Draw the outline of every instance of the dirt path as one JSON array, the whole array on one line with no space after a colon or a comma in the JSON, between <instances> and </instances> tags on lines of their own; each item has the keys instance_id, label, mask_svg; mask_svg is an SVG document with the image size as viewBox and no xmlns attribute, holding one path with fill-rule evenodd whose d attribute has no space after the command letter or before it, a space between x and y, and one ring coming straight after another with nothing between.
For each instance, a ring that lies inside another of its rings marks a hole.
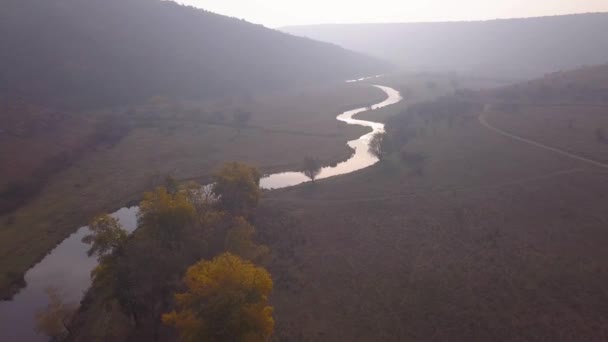
<instances>
[{"instance_id":1,"label":"dirt path","mask_svg":"<svg viewBox=\"0 0 608 342\"><path fill-rule=\"evenodd\" d=\"M554 152L570 158L585 162L601 168L608 169L608 164L604 163L574 154L561 149L542 144L536 141L525 138L505 131L491 125L487 120L486 115L488 113L483 113L478 116L479 123L485 127L499 134L518 141L535 146L539 148Z\"/></svg>"},{"instance_id":2,"label":"dirt path","mask_svg":"<svg viewBox=\"0 0 608 342\"><path fill-rule=\"evenodd\" d=\"M574 159L608 170L608 164L594 160L557 148L542 144L536 141L519 136L500 129L491 125L487 120L486 113L478 115L478 119L482 126L499 134L509 138L515 140ZM575 168L571 169L561 170L538 176L527 177L519 179L510 180L493 184L474 187L468 187L433 191L437 193L479 190L505 187L557 177L588 171L583 168ZM421 194L413 192L411 193L394 195L370 197L342 199L324 199L324 202L335 203L349 203L383 201L399 198L416 196ZM265 199L269 201L294 202L314 202L319 200L293 197L284 197L279 199Z\"/></svg>"}]
</instances>

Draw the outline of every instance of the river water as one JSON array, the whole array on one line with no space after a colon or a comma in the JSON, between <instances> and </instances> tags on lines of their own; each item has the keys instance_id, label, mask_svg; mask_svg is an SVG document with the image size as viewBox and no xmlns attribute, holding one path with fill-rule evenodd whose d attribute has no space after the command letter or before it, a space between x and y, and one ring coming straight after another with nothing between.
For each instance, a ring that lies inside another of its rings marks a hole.
<instances>
[{"instance_id":1,"label":"river water","mask_svg":"<svg viewBox=\"0 0 608 342\"><path fill-rule=\"evenodd\" d=\"M50 287L57 289L66 303L78 303L91 284L90 273L97 264L96 258L87 256L86 252L89 246L80 241L90 231L86 225L65 239L40 262L31 268L25 275L27 286L9 301L0 301L0 341L14 342L47 341L46 337L37 333L35 327L35 313L45 308L48 303L46 289ZM354 119L354 115L370 110L365 107L347 111L337 116L337 120L350 124L369 127L372 131L347 144L355 151L349 159L334 166L323 168L317 179L321 179L349 173L368 167L376 163L379 160L368 152L368 145L373 134L384 131L384 125L376 122ZM261 179L260 186L265 189L276 189L297 185L310 180L301 172L284 172L265 176ZM136 228L137 207L122 208L111 215L119 220L125 229L131 232ZM399 103L402 99L398 91L389 87L374 85L387 94L386 100L372 106L372 110ZM367 78L346 82L357 82Z\"/></svg>"}]
</instances>

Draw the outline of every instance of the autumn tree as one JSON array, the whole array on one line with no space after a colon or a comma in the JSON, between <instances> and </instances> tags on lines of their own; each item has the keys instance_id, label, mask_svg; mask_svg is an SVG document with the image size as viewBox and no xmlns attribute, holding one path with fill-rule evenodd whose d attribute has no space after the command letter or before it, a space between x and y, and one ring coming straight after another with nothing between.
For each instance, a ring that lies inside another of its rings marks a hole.
<instances>
[{"instance_id":1,"label":"autumn tree","mask_svg":"<svg viewBox=\"0 0 608 342\"><path fill-rule=\"evenodd\" d=\"M184 282L187 290L183 293L176 294L175 298L178 310L162 315L162 320L165 324L175 327L179 332L182 341L268 341L274 329L274 320L272 316L272 307L268 305L268 297L272 290L273 284L269 274L266 270L229 253L225 253L215 258L211 261L201 261L189 268L184 278Z\"/></svg>"},{"instance_id":2,"label":"autumn tree","mask_svg":"<svg viewBox=\"0 0 608 342\"><path fill-rule=\"evenodd\" d=\"M118 303L122 311L126 314L138 325L139 321L138 317L144 305L135 295L134 284L134 274L133 269L129 263L126 246L128 239L128 233L123 229L118 220L108 215L100 215L92 220L89 226L91 233L85 236L82 241L92 246L86 253L90 256L97 256L99 263L91 273L96 296L105 304Z\"/></svg>"},{"instance_id":3,"label":"autumn tree","mask_svg":"<svg viewBox=\"0 0 608 342\"><path fill-rule=\"evenodd\" d=\"M213 193L218 199L217 201L219 208L237 216L247 216L258 204L261 194L259 184L261 176L257 169L246 164L235 162L225 164L226 165L214 175Z\"/></svg>"},{"instance_id":4,"label":"autumn tree","mask_svg":"<svg viewBox=\"0 0 608 342\"><path fill-rule=\"evenodd\" d=\"M92 246L90 248L87 252L88 256L96 255L100 260L111 253L116 249L122 246L126 241L128 237L128 233L124 230L117 219L106 214L95 217L89 225L90 234L86 235L81 241Z\"/></svg>"},{"instance_id":5,"label":"autumn tree","mask_svg":"<svg viewBox=\"0 0 608 342\"><path fill-rule=\"evenodd\" d=\"M159 187L155 191L144 193L143 200L141 201L138 214L138 227L143 227L146 231L151 233L156 239L170 245L178 241L181 233L186 226L194 220L196 214L194 205L190 202L187 194L183 192L169 193L165 187Z\"/></svg>"},{"instance_id":6,"label":"autumn tree","mask_svg":"<svg viewBox=\"0 0 608 342\"><path fill-rule=\"evenodd\" d=\"M316 159L307 157L304 160L302 168L304 174L314 183L318 175L320 174L321 170L321 166L320 162Z\"/></svg>"},{"instance_id":7,"label":"autumn tree","mask_svg":"<svg viewBox=\"0 0 608 342\"><path fill-rule=\"evenodd\" d=\"M241 257L241 258L255 262L261 262L269 255L270 249L266 246L257 244L254 240L255 230L254 226L241 217L237 217L234 221L233 226L227 231L225 241L225 249L229 252Z\"/></svg>"},{"instance_id":8,"label":"autumn tree","mask_svg":"<svg viewBox=\"0 0 608 342\"><path fill-rule=\"evenodd\" d=\"M69 323L77 309L77 305L73 304L66 304L62 298L57 288L50 287L45 290L48 296L49 302L46 308L36 313L36 327L37 331L46 335L54 340L58 340L70 336Z\"/></svg>"}]
</instances>

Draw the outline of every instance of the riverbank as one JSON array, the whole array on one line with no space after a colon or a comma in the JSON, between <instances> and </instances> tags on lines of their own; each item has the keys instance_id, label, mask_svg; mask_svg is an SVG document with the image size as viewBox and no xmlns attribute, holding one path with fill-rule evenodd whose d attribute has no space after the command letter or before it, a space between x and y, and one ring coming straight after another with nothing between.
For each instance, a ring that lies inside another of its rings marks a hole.
<instances>
[{"instance_id":1,"label":"riverbank","mask_svg":"<svg viewBox=\"0 0 608 342\"><path fill-rule=\"evenodd\" d=\"M603 284L608 281L608 272L606 268L608 233L605 228L608 184L608 173L592 164L504 136L481 125L474 112L451 122L438 116L427 122L421 117L411 117L413 137L384 162L346 176L320 181L315 187L299 186L267 193L259 211L270 218L259 224L263 242L279 253L269 269L276 277L272 301L277 317L276 340L369 341L464 341L515 340L538 341L606 340L608 316L601 304L608 300ZM568 116L553 112L535 116L522 109L522 114L494 114L492 123L504 130L508 128L544 144L559 142L576 151L601 156L602 145L593 142L592 130L578 128L590 126L579 111L568 113L577 117L577 128L571 134L580 140L560 139L568 132ZM414 168L407 156L422 155L422 167ZM290 216L274 222L279 213Z\"/></svg>"},{"instance_id":2,"label":"riverbank","mask_svg":"<svg viewBox=\"0 0 608 342\"><path fill-rule=\"evenodd\" d=\"M146 325L135 331L121 319L119 312L105 313L99 312L104 310L95 292L105 290L94 287L88 291L83 306L74 320L76 332L72 336L72 340L85 340L98 339L127 340L137 336L145 336L150 333L150 328L158 326L159 322L149 322L150 326ZM386 107L400 102L402 98L397 91L388 87L374 86L383 91L387 97L384 101L352 110L348 110L337 116L337 120L351 124L371 128L372 132L368 132L357 139L348 142L348 146L354 149L355 153L347 160L336 165L323 168L320 177L325 178L346 174L367 167L376 163L379 160L368 152L369 135L384 131L383 125L374 122L364 121L353 117L359 113L372 109L377 109ZM301 172L293 171L284 173L269 175L262 178L259 185L264 189L273 189L290 187L308 181ZM98 329L99 322L114 321L106 326L103 331ZM155 298L161 301L162 298Z\"/></svg>"},{"instance_id":3,"label":"riverbank","mask_svg":"<svg viewBox=\"0 0 608 342\"><path fill-rule=\"evenodd\" d=\"M251 128L244 127L239 134L231 125L212 125L203 120L193 122L191 116L167 114L170 120L152 122L143 120L116 146L99 150L54 177L35 200L12 214L0 217L0 297L6 298L23 284L19 280L24 272L41 259L55 246L78 227L84 225L92 217L102 212L111 212L125 203L136 201L142 192L161 182L168 173L180 179L199 178L210 173L225 161L243 160L270 172L278 169L298 166L304 156L310 154L328 163L343 160L352 153L343 143L360 135L361 128L336 123L334 116L345 108L351 108L362 103L374 103L384 98L383 93L370 87L353 84L345 85L341 84L314 90L310 89L277 98L253 99L249 105L252 109ZM227 119L240 103L216 104L204 110L209 113L222 107ZM193 104L183 104L183 113L191 113ZM273 153L267 153L268 146L274 146ZM298 132L292 132L295 126Z\"/></svg>"}]
</instances>

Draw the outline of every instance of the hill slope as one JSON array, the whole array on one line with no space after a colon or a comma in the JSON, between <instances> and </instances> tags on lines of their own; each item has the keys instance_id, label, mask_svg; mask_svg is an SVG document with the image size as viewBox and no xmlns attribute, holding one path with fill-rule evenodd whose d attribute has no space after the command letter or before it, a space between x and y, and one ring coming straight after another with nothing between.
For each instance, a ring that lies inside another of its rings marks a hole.
<instances>
[{"instance_id":1,"label":"hill slope","mask_svg":"<svg viewBox=\"0 0 608 342\"><path fill-rule=\"evenodd\" d=\"M499 20L476 22L377 24L327 25L286 27L281 30L289 33L338 44L346 48L385 58L405 67L417 70L473 72L494 76L518 78L533 78L547 72L570 69L583 65L592 65L608 62L608 40L600 38L608 31L608 13L600 13L523 19Z\"/></svg>"},{"instance_id":2,"label":"hill slope","mask_svg":"<svg viewBox=\"0 0 608 342\"><path fill-rule=\"evenodd\" d=\"M102 106L136 101L157 95L183 97L206 97L227 92L246 93L257 90L276 89L292 85L349 78L384 71L387 67L386 63L328 44L295 37L243 21L180 5L169 1L151 0L58 0L54 1L32 0L4 0L0 14L0 65L3 71L0 77L0 94L24 97L30 102L61 105Z\"/></svg>"}]
</instances>

